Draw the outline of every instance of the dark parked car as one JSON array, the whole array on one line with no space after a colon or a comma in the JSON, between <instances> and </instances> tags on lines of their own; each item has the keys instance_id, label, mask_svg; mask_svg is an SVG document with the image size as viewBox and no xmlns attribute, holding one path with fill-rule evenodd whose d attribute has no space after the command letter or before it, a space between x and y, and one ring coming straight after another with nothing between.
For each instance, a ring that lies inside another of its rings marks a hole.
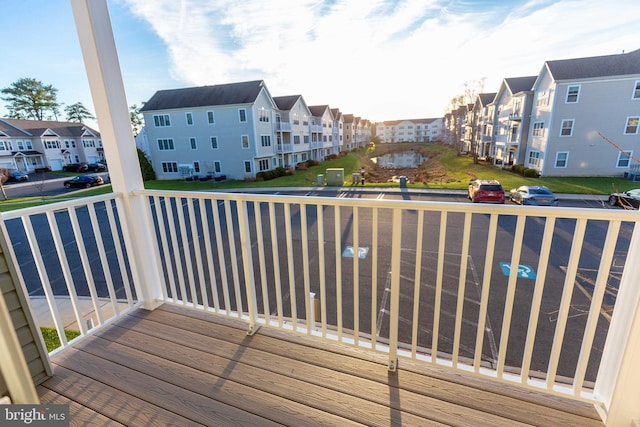
<instances>
[{"instance_id":1,"label":"dark parked car","mask_svg":"<svg viewBox=\"0 0 640 427\"><path fill-rule=\"evenodd\" d=\"M94 175L84 175L82 176L77 176L70 180L64 181L64 187L69 188L79 187L84 188L88 188L94 186L101 185L105 182L103 180L100 176Z\"/></svg>"},{"instance_id":2,"label":"dark parked car","mask_svg":"<svg viewBox=\"0 0 640 427\"><path fill-rule=\"evenodd\" d=\"M491 203L505 203L505 195L504 190L500 183L496 180L475 180L469 184L468 191L468 198L474 203L482 202Z\"/></svg>"},{"instance_id":3,"label":"dark parked car","mask_svg":"<svg viewBox=\"0 0 640 427\"><path fill-rule=\"evenodd\" d=\"M87 167L88 171L99 172L106 171L107 169L106 165L105 165L101 163L91 163L87 165Z\"/></svg>"},{"instance_id":4,"label":"dark parked car","mask_svg":"<svg viewBox=\"0 0 640 427\"><path fill-rule=\"evenodd\" d=\"M545 186L522 186L518 188L510 190L509 198L513 202L523 205L552 206L558 206L559 202L558 198L550 189Z\"/></svg>"},{"instance_id":5,"label":"dark parked car","mask_svg":"<svg viewBox=\"0 0 640 427\"><path fill-rule=\"evenodd\" d=\"M74 163L72 164L68 164L63 167L63 171L74 172L87 172L88 170L88 165L85 163Z\"/></svg>"},{"instance_id":6,"label":"dark parked car","mask_svg":"<svg viewBox=\"0 0 640 427\"><path fill-rule=\"evenodd\" d=\"M28 181L29 179L29 175L21 171L17 170L16 170L10 173L9 181Z\"/></svg>"},{"instance_id":7,"label":"dark parked car","mask_svg":"<svg viewBox=\"0 0 640 427\"><path fill-rule=\"evenodd\" d=\"M624 208L631 209L640 209L640 189L634 189L624 192L619 192L613 193L609 196L608 200L608 204L612 206L620 206Z\"/></svg>"}]
</instances>

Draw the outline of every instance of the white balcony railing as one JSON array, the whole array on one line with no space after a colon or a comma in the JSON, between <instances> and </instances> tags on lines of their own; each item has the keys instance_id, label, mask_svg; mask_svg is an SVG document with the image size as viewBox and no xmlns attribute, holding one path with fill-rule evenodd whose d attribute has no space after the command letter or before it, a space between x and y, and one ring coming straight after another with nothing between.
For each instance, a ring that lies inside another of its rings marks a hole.
<instances>
[{"instance_id":1,"label":"white balcony railing","mask_svg":"<svg viewBox=\"0 0 640 427\"><path fill-rule=\"evenodd\" d=\"M157 244L148 254L162 267L164 301L246 320L251 329L262 324L387 353L391 369L399 356L492 377L502 381L592 400L600 353L593 348L603 348L631 233L638 214L614 210L545 208L355 199L144 191ZM55 298L89 298L95 303L96 326L107 322L100 314L98 299L109 299L116 317L123 306L135 306L134 267L127 256L126 224L119 219L119 198L102 196L81 202L71 202L1 214L31 295L46 295L61 341L66 346ZM87 334L87 322L76 312L81 334Z\"/></svg>"},{"instance_id":2,"label":"white balcony railing","mask_svg":"<svg viewBox=\"0 0 640 427\"><path fill-rule=\"evenodd\" d=\"M496 206L402 200L297 197L239 194L166 192L142 190L135 166L136 157L127 154L133 146L113 40L105 1L71 0L94 96L111 159L114 188L127 188L127 177L135 179L128 192L1 214L2 231L10 242L9 253L29 294L40 292L47 298L55 318L56 296L78 300L73 295L108 299L117 315L120 305L154 308L157 300L245 320L250 331L263 325L387 354L390 368L395 370L399 356L451 368L465 375L482 375L498 381L595 402L607 426L628 425L638 419L636 362L640 337L639 288L635 285L640 274L640 217L636 211ZM59 321L54 321L63 345L66 341ZM77 310L79 328L85 321ZM12 358L21 351L10 348Z\"/></svg>"},{"instance_id":3,"label":"white balcony railing","mask_svg":"<svg viewBox=\"0 0 640 427\"><path fill-rule=\"evenodd\" d=\"M122 208L121 199L111 194L2 213L2 229L10 243L24 289L33 302L45 298L48 309L46 324L55 328L63 348L69 343L64 332L66 324L63 319L74 318L73 326L84 337L92 328L104 325L137 305L139 292L134 287L134 277L138 276L135 265L130 259L131 234L121 216ZM65 307L70 306L72 312L65 312Z\"/></svg>"}]
</instances>

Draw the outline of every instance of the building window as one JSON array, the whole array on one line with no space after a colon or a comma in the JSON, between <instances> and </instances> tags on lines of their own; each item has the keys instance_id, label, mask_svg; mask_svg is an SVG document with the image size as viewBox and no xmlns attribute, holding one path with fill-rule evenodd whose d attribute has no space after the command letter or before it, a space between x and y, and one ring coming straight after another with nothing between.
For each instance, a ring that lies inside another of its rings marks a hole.
<instances>
[{"instance_id":1,"label":"building window","mask_svg":"<svg viewBox=\"0 0 640 427\"><path fill-rule=\"evenodd\" d=\"M6 150L6 146L4 141L0 141L0 151L4 151Z\"/></svg>"},{"instance_id":2,"label":"building window","mask_svg":"<svg viewBox=\"0 0 640 427\"><path fill-rule=\"evenodd\" d=\"M26 140L25 143L25 148L29 150L32 150L33 148L32 142L30 140Z\"/></svg>"},{"instance_id":3,"label":"building window","mask_svg":"<svg viewBox=\"0 0 640 427\"><path fill-rule=\"evenodd\" d=\"M271 140L270 135L262 135L261 138L261 146L264 147L270 147L271 145Z\"/></svg>"},{"instance_id":4,"label":"building window","mask_svg":"<svg viewBox=\"0 0 640 427\"><path fill-rule=\"evenodd\" d=\"M561 125L561 129L560 136L572 136L572 133L574 121L573 119L568 119L570 120L563 120Z\"/></svg>"},{"instance_id":5,"label":"building window","mask_svg":"<svg viewBox=\"0 0 640 427\"><path fill-rule=\"evenodd\" d=\"M177 164L176 162L162 162L162 168L164 173L178 173L178 169Z\"/></svg>"},{"instance_id":6,"label":"building window","mask_svg":"<svg viewBox=\"0 0 640 427\"><path fill-rule=\"evenodd\" d=\"M544 122L534 122L533 127L533 136L538 136L536 137L543 136Z\"/></svg>"},{"instance_id":7,"label":"building window","mask_svg":"<svg viewBox=\"0 0 640 427\"><path fill-rule=\"evenodd\" d=\"M170 120L169 115L154 115L153 118L155 127L166 127L170 126Z\"/></svg>"},{"instance_id":8,"label":"building window","mask_svg":"<svg viewBox=\"0 0 640 427\"><path fill-rule=\"evenodd\" d=\"M211 144L212 149L217 149L219 148L218 143L217 137L213 136L210 138Z\"/></svg>"},{"instance_id":9,"label":"building window","mask_svg":"<svg viewBox=\"0 0 640 427\"><path fill-rule=\"evenodd\" d=\"M264 109L260 109L259 112L260 112L259 117L259 121L262 122L269 122L269 111L268 111Z\"/></svg>"},{"instance_id":10,"label":"building window","mask_svg":"<svg viewBox=\"0 0 640 427\"><path fill-rule=\"evenodd\" d=\"M529 152L528 165L537 167L539 166L540 152L538 151L531 151Z\"/></svg>"},{"instance_id":11,"label":"building window","mask_svg":"<svg viewBox=\"0 0 640 427\"><path fill-rule=\"evenodd\" d=\"M186 115L186 121L187 125L193 125L193 114L191 112L187 112Z\"/></svg>"},{"instance_id":12,"label":"building window","mask_svg":"<svg viewBox=\"0 0 640 427\"><path fill-rule=\"evenodd\" d=\"M215 124L215 120L214 113L213 111L207 111L207 118L208 124Z\"/></svg>"},{"instance_id":13,"label":"building window","mask_svg":"<svg viewBox=\"0 0 640 427\"><path fill-rule=\"evenodd\" d=\"M18 150L24 150L24 146L23 141L20 140L16 141L16 142Z\"/></svg>"},{"instance_id":14,"label":"building window","mask_svg":"<svg viewBox=\"0 0 640 427\"><path fill-rule=\"evenodd\" d=\"M634 135L638 133L638 129L639 125L640 117L628 117L626 123L625 130L625 134L628 135Z\"/></svg>"},{"instance_id":15,"label":"building window","mask_svg":"<svg viewBox=\"0 0 640 427\"><path fill-rule=\"evenodd\" d=\"M567 103L577 103L579 98L580 86L578 85L573 85L568 87L566 102Z\"/></svg>"},{"instance_id":16,"label":"building window","mask_svg":"<svg viewBox=\"0 0 640 427\"><path fill-rule=\"evenodd\" d=\"M246 111L245 109L240 109L238 110L239 114L239 120L242 124L243 123L247 122Z\"/></svg>"},{"instance_id":17,"label":"building window","mask_svg":"<svg viewBox=\"0 0 640 427\"><path fill-rule=\"evenodd\" d=\"M633 155L633 151L622 151L624 152L619 152L616 167L619 168L628 168L630 164L630 160Z\"/></svg>"},{"instance_id":18,"label":"building window","mask_svg":"<svg viewBox=\"0 0 640 427\"><path fill-rule=\"evenodd\" d=\"M214 172L217 173L221 173L221 162L219 161L214 161L213 164L214 168Z\"/></svg>"},{"instance_id":19,"label":"building window","mask_svg":"<svg viewBox=\"0 0 640 427\"><path fill-rule=\"evenodd\" d=\"M567 166L569 153L567 152L557 152L556 155L555 164L555 168L566 168Z\"/></svg>"},{"instance_id":20,"label":"building window","mask_svg":"<svg viewBox=\"0 0 640 427\"><path fill-rule=\"evenodd\" d=\"M299 125L300 122L299 117L297 113L295 113L294 112L292 121L294 125Z\"/></svg>"},{"instance_id":21,"label":"building window","mask_svg":"<svg viewBox=\"0 0 640 427\"><path fill-rule=\"evenodd\" d=\"M199 173L200 171L200 165L198 161L194 161L196 162L193 162L193 166L194 172Z\"/></svg>"},{"instance_id":22,"label":"building window","mask_svg":"<svg viewBox=\"0 0 640 427\"><path fill-rule=\"evenodd\" d=\"M309 144L309 137L308 135L304 135L303 138L303 143L305 144Z\"/></svg>"},{"instance_id":23,"label":"building window","mask_svg":"<svg viewBox=\"0 0 640 427\"><path fill-rule=\"evenodd\" d=\"M633 93L632 99L640 99L640 80L635 82L635 85Z\"/></svg>"},{"instance_id":24,"label":"building window","mask_svg":"<svg viewBox=\"0 0 640 427\"><path fill-rule=\"evenodd\" d=\"M198 149L197 148L197 142L195 137L190 137L189 140L191 149L194 150Z\"/></svg>"},{"instance_id":25,"label":"building window","mask_svg":"<svg viewBox=\"0 0 640 427\"><path fill-rule=\"evenodd\" d=\"M249 149L249 139L248 135L243 135L241 136L242 148L245 149Z\"/></svg>"},{"instance_id":26,"label":"building window","mask_svg":"<svg viewBox=\"0 0 640 427\"><path fill-rule=\"evenodd\" d=\"M166 150L174 150L174 144L173 139L158 139L158 144L159 150L163 151Z\"/></svg>"},{"instance_id":27,"label":"building window","mask_svg":"<svg viewBox=\"0 0 640 427\"><path fill-rule=\"evenodd\" d=\"M307 158L307 153L302 153L301 156L301 161L307 161L308 157Z\"/></svg>"},{"instance_id":28,"label":"building window","mask_svg":"<svg viewBox=\"0 0 640 427\"><path fill-rule=\"evenodd\" d=\"M262 159L258 161L259 171L264 171L269 170L269 160L267 159Z\"/></svg>"},{"instance_id":29,"label":"building window","mask_svg":"<svg viewBox=\"0 0 640 427\"><path fill-rule=\"evenodd\" d=\"M252 172L251 163L250 161L244 161L244 168L246 173L250 173Z\"/></svg>"},{"instance_id":30,"label":"building window","mask_svg":"<svg viewBox=\"0 0 640 427\"><path fill-rule=\"evenodd\" d=\"M293 140L294 144L300 144L300 136L298 135L294 135Z\"/></svg>"}]
</instances>

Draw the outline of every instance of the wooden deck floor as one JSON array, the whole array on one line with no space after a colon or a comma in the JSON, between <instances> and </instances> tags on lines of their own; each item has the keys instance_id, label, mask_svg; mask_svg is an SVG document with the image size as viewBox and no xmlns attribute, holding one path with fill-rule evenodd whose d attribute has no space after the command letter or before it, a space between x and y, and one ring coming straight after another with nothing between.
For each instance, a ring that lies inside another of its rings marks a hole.
<instances>
[{"instance_id":1,"label":"wooden deck floor","mask_svg":"<svg viewBox=\"0 0 640 427\"><path fill-rule=\"evenodd\" d=\"M165 305L152 312L138 310L53 357L54 376L38 387L42 403L70 403L71 425L177 426L181 425L300 426L396 425L417 426L439 425L484 426L544 425L553 426L602 426L592 406L536 393L401 360L398 371L390 374L384 356L325 342L316 342L281 331L263 328L252 337L246 336L244 324L179 307Z\"/></svg>"}]
</instances>

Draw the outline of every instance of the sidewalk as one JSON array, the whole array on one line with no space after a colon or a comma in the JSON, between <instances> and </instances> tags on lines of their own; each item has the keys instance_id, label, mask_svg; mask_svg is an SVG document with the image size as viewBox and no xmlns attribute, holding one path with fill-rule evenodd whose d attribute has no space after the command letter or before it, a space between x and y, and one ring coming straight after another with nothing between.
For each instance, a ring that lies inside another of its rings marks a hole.
<instances>
[{"instance_id":1,"label":"sidewalk","mask_svg":"<svg viewBox=\"0 0 640 427\"><path fill-rule=\"evenodd\" d=\"M56 328L45 296L30 296L30 302L34 316L39 327L47 327ZM70 297L55 297L56 304L65 329L76 330L80 330L74 312L72 303ZM98 325L98 318L92 300L87 297L78 297L78 307L86 326L90 322L94 325ZM114 316L114 310L110 300L103 298L99 298L99 308L103 321L104 321ZM121 311L127 308L129 304L123 303L118 303L118 308Z\"/></svg>"}]
</instances>

